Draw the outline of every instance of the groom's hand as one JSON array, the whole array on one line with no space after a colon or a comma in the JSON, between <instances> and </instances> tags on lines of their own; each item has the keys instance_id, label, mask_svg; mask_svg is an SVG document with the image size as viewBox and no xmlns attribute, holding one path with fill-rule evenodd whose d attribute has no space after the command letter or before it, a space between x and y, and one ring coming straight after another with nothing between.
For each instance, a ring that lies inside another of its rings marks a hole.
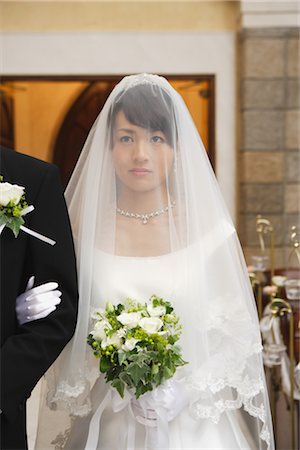
<instances>
[{"instance_id":1,"label":"groom's hand","mask_svg":"<svg viewBox=\"0 0 300 450\"><path fill-rule=\"evenodd\" d=\"M33 288L35 278L34 276L29 279L25 292L19 295L16 300L16 312L18 323L21 325L28 322L46 317L55 310L57 305L61 303L61 291L57 290L58 286L57 282L49 282Z\"/></svg>"}]
</instances>

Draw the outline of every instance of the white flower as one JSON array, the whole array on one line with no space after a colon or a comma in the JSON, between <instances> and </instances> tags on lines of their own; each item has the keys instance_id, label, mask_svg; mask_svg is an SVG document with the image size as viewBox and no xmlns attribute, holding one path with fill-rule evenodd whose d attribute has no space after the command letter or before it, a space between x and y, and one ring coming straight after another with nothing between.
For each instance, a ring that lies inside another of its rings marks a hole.
<instances>
[{"instance_id":1,"label":"white flower","mask_svg":"<svg viewBox=\"0 0 300 450\"><path fill-rule=\"evenodd\" d=\"M124 325L125 325L129 328L133 328L137 326L141 318L141 313L139 312L133 312L131 313L123 313L118 316L117 315L117 320Z\"/></svg>"},{"instance_id":2,"label":"white flower","mask_svg":"<svg viewBox=\"0 0 300 450\"><path fill-rule=\"evenodd\" d=\"M24 193L25 188L17 185L13 185L9 183L6 182L2 183L4 182L0 183L0 205L3 206L7 206L7 204L11 201L13 201L16 206L19 202L21 198Z\"/></svg>"},{"instance_id":3,"label":"white flower","mask_svg":"<svg viewBox=\"0 0 300 450\"><path fill-rule=\"evenodd\" d=\"M163 325L163 321L160 319L156 317L149 317L151 318L144 317L146 318L142 318L139 322L139 326L145 331L150 334L153 334L158 332Z\"/></svg>"},{"instance_id":4,"label":"white flower","mask_svg":"<svg viewBox=\"0 0 300 450\"><path fill-rule=\"evenodd\" d=\"M166 313L166 309L165 306L160 306L154 307L152 303L151 303L147 306L147 310L150 316L153 317L158 317L163 315Z\"/></svg>"},{"instance_id":5,"label":"white flower","mask_svg":"<svg viewBox=\"0 0 300 450\"><path fill-rule=\"evenodd\" d=\"M101 343L101 347L104 348L110 345L116 345L116 346L118 349L121 348L122 343L120 339L115 332L111 337L104 338L102 342Z\"/></svg>"},{"instance_id":6,"label":"white flower","mask_svg":"<svg viewBox=\"0 0 300 450\"><path fill-rule=\"evenodd\" d=\"M120 338L124 338L126 335L126 328L124 327L116 331L118 337Z\"/></svg>"},{"instance_id":7,"label":"white flower","mask_svg":"<svg viewBox=\"0 0 300 450\"><path fill-rule=\"evenodd\" d=\"M111 327L109 323L104 320L103 320L96 322L96 323L92 332L91 333L94 339L98 340L102 340L101 341L106 338L105 328L106 329L111 329Z\"/></svg>"},{"instance_id":8,"label":"white flower","mask_svg":"<svg viewBox=\"0 0 300 450\"><path fill-rule=\"evenodd\" d=\"M101 308L93 308L92 306L91 311L91 318L94 319L99 320L100 316L100 314L103 314L104 312L105 311Z\"/></svg>"},{"instance_id":9,"label":"white flower","mask_svg":"<svg viewBox=\"0 0 300 450\"><path fill-rule=\"evenodd\" d=\"M134 349L135 346L138 341L138 339L132 338L129 339L128 338L122 346L122 350L126 351L130 351Z\"/></svg>"},{"instance_id":10,"label":"white flower","mask_svg":"<svg viewBox=\"0 0 300 450\"><path fill-rule=\"evenodd\" d=\"M272 281L276 286L280 287L284 286L284 281L285 283L286 278L285 276L281 276L277 275L279 276L274 276L272 277Z\"/></svg>"}]
</instances>

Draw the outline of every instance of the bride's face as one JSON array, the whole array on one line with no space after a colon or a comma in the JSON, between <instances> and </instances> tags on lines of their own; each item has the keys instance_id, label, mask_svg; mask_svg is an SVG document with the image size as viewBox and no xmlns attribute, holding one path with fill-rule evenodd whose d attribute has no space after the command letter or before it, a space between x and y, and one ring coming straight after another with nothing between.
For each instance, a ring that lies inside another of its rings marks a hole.
<instances>
[{"instance_id":1,"label":"bride's face","mask_svg":"<svg viewBox=\"0 0 300 450\"><path fill-rule=\"evenodd\" d=\"M155 131L143 128L133 124L127 120L122 110L116 116L113 134L113 142L112 153L114 166L119 182L125 187L135 191L149 191L154 189L163 188L172 168L174 153L172 148L167 142L166 137L162 131Z\"/></svg>"}]
</instances>

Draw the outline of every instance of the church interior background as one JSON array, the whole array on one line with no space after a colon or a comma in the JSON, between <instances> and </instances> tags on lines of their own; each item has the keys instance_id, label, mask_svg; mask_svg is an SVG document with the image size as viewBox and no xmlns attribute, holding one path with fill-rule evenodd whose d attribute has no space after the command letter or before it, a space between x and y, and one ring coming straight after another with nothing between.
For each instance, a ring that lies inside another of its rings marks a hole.
<instances>
[{"instance_id":1,"label":"church interior background","mask_svg":"<svg viewBox=\"0 0 300 450\"><path fill-rule=\"evenodd\" d=\"M291 308L280 320L283 340L289 355L294 354L294 396L282 386L280 363L266 369L268 380L278 450L296 449L299 444L300 352L299 220L300 200L299 154L300 150L299 36L300 12L296 1L173 1L169 0L135 1L13 1L0 1L0 43L1 49L0 118L1 144L59 165L64 186L76 162L88 131L113 87L126 74L141 72L157 73L166 76L184 98L202 138L238 232L246 258L260 313L270 299L263 288L270 283L277 284L278 291ZM30 448L33 448L39 391L37 386L28 404ZM290 298L283 284L286 278L295 280L298 291L296 301ZM293 349L289 341L291 319L294 324ZM272 275L284 277L272 281Z\"/></svg>"}]
</instances>

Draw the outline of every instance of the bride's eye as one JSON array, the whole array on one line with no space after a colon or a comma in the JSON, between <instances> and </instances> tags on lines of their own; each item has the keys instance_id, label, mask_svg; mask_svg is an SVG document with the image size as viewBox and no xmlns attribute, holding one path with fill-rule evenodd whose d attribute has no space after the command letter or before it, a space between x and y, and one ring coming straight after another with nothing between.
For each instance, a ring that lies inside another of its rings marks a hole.
<instances>
[{"instance_id":1,"label":"bride's eye","mask_svg":"<svg viewBox=\"0 0 300 450\"><path fill-rule=\"evenodd\" d=\"M155 135L151 137L150 140L151 142L156 144L157 143L164 143L165 141L165 140L162 136L156 135Z\"/></svg>"},{"instance_id":2,"label":"bride's eye","mask_svg":"<svg viewBox=\"0 0 300 450\"><path fill-rule=\"evenodd\" d=\"M131 136L125 135L120 137L120 142L128 144L128 143L132 143L133 142L133 138Z\"/></svg>"}]
</instances>

